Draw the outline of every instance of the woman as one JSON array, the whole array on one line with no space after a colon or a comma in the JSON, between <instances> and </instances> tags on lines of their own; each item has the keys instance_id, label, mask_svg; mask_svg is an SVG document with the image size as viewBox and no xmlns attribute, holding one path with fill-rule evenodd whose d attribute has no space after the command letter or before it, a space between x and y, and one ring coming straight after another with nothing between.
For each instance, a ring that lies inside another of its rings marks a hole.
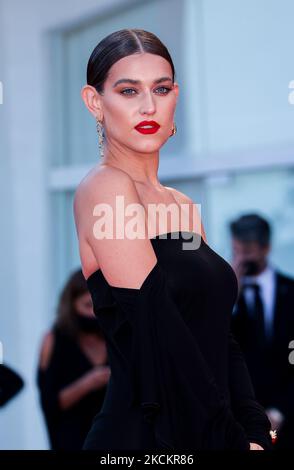
<instances>
[{"instance_id":1,"label":"woman","mask_svg":"<svg viewBox=\"0 0 294 470\"><path fill-rule=\"evenodd\" d=\"M118 449L261 449L270 447L269 423L262 407L256 403L248 373L237 345L229 332L230 316L237 293L237 281L231 267L208 246L196 206L190 198L175 189L163 186L158 180L159 150L176 131L174 116L179 89L172 60L167 49L153 33L133 29L114 32L101 41L93 51L88 62L87 81L81 92L85 105L96 119L103 159L82 180L75 193L74 210L83 272L93 299L95 313L107 338L112 375L101 412L97 415L83 449L113 450ZM154 211L154 203L160 214Z\"/></svg>"},{"instance_id":2,"label":"woman","mask_svg":"<svg viewBox=\"0 0 294 470\"><path fill-rule=\"evenodd\" d=\"M61 294L57 311L57 318L52 330L45 335L41 347L38 371L38 384L40 392L41 403L49 433L50 442L52 450L76 450L81 449L94 417L100 409L105 395L106 385L109 379L110 369L107 363L107 355L105 341L93 312L92 301L83 275L81 270L77 270L70 277Z\"/></svg>"}]
</instances>

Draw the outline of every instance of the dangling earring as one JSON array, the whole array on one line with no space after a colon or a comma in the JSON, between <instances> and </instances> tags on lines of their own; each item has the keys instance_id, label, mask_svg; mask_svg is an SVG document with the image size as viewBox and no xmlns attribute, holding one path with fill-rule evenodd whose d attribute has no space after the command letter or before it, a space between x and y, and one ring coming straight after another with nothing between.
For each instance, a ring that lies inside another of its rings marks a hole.
<instances>
[{"instance_id":1,"label":"dangling earring","mask_svg":"<svg viewBox=\"0 0 294 470\"><path fill-rule=\"evenodd\" d=\"M98 141L99 147L100 157L103 157L104 155L104 147L103 142L104 144L104 137L102 121L101 123L97 117L96 119L96 125L98 136Z\"/></svg>"},{"instance_id":2,"label":"dangling earring","mask_svg":"<svg viewBox=\"0 0 294 470\"><path fill-rule=\"evenodd\" d=\"M170 135L170 137L174 136L177 132L177 127L174 121L173 125L172 132Z\"/></svg>"}]
</instances>

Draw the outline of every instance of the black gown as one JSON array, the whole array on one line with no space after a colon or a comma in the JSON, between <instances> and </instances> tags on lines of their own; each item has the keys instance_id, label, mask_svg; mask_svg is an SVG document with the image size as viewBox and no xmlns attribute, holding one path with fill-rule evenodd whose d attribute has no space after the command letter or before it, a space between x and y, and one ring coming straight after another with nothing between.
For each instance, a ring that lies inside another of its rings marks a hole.
<instances>
[{"instance_id":1,"label":"black gown","mask_svg":"<svg viewBox=\"0 0 294 470\"><path fill-rule=\"evenodd\" d=\"M54 330L54 346L51 359L48 367L44 370L38 367L37 372L37 383L39 388L41 405L45 418L50 441L50 446L52 450L81 450L86 436L90 428L94 417L100 410L104 399L107 386L104 386L98 390L92 391L87 394L67 410L61 409L58 402L58 395L61 390L93 369L93 365L75 340L68 335L56 328Z\"/></svg>"},{"instance_id":2,"label":"black gown","mask_svg":"<svg viewBox=\"0 0 294 470\"><path fill-rule=\"evenodd\" d=\"M111 370L111 376L102 409L96 416L83 448L101 450L176 450L249 449L249 442L256 442L266 449L271 449L270 424L262 407L256 402L249 374L238 345L230 332L231 312L237 296L238 286L234 271L226 261L208 246L198 233L180 231L158 235L150 239L157 258L156 263L145 279L140 289L117 287L108 284L100 269L91 274L86 281L92 297L95 312L105 336Z\"/></svg>"}]
</instances>

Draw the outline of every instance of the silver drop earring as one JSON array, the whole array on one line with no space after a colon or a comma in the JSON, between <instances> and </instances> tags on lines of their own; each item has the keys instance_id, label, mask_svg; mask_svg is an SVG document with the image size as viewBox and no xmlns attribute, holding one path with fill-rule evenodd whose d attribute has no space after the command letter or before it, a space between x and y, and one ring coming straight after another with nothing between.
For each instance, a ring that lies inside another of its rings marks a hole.
<instances>
[{"instance_id":1,"label":"silver drop earring","mask_svg":"<svg viewBox=\"0 0 294 470\"><path fill-rule=\"evenodd\" d=\"M170 137L174 136L177 132L177 127L175 122L174 121L172 130L170 136Z\"/></svg>"},{"instance_id":2,"label":"silver drop earring","mask_svg":"<svg viewBox=\"0 0 294 470\"><path fill-rule=\"evenodd\" d=\"M96 125L98 136L98 141L99 147L100 157L103 157L104 155L104 137L102 121L101 123L97 117L96 119Z\"/></svg>"}]
</instances>

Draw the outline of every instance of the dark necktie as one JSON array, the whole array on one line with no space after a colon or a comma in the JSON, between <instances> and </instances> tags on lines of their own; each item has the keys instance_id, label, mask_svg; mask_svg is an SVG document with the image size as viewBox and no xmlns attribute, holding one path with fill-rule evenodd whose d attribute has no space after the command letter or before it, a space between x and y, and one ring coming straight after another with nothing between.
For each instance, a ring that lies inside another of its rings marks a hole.
<instances>
[{"instance_id":1,"label":"dark necktie","mask_svg":"<svg viewBox=\"0 0 294 470\"><path fill-rule=\"evenodd\" d=\"M253 337L252 339L255 339L256 343L260 345L261 349L265 345L266 339L265 331L264 314L263 304L260 292L260 286L255 283L245 284L242 289L250 288L253 289L253 302L252 306L248 305L248 309L250 313L250 319Z\"/></svg>"}]
</instances>

